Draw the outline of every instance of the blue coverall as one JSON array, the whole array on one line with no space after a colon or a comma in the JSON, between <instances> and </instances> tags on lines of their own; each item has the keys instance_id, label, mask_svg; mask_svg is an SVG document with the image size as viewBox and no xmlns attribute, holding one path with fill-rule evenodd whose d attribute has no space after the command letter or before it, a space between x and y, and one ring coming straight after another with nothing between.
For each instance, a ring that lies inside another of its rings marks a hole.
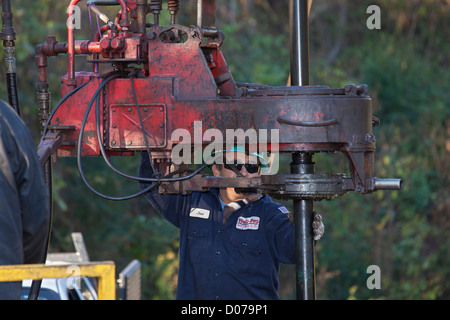
<instances>
[{"instance_id":1,"label":"blue coverall","mask_svg":"<svg viewBox=\"0 0 450 320\"><path fill-rule=\"evenodd\" d=\"M294 225L289 221L286 208L275 202L267 195L237 210L222 225L224 204L219 197L219 192L216 188L206 192L193 192L189 195L159 194L156 188L145 195L153 207L171 223L180 229L179 270L177 292L177 299L205 299L209 300L254 299L277 299L279 263L295 264ZM146 152L143 152L140 167L140 177L152 177L153 172ZM149 184L141 183L139 187L144 188Z\"/></svg>"}]
</instances>

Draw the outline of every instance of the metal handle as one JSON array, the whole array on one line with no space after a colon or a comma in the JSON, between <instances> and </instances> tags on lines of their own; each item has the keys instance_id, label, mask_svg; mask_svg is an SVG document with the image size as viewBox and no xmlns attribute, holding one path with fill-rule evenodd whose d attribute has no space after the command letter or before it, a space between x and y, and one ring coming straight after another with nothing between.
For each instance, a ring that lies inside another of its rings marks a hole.
<instances>
[{"instance_id":1,"label":"metal handle","mask_svg":"<svg viewBox=\"0 0 450 320\"><path fill-rule=\"evenodd\" d=\"M320 127L332 125L338 123L337 119L334 118L329 120L319 121L303 121L289 120L278 117L277 120L279 123L283 123L291 125L299 126L312 127Z\"/></svg>"},{"instance_id":2,"label":"metal handle","mask_svg":"<svg viewBox=\"0 0 450 320\"><path fill-rule=\"evenodd\" d=\"M374 185L374 190L401 190L403 187L403 180L401 179L389 179L375 178Z\"/></svg>"}]
</instances>

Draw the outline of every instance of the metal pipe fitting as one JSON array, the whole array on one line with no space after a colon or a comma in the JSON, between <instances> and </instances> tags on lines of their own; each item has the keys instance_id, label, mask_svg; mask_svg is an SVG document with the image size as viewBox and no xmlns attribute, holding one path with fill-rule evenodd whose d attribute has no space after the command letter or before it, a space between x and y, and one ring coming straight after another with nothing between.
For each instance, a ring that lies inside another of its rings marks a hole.
<instances>
[{"instance_id":1,"label":"metal pipe fitting","mask_svg":"<svg viewBox=\"0 0 450 320\"><path fill-rule=\"evenodd\" d=\"M403 180L401 179L388 179L374 178L374 190L401 190L403 187Z\"/></svg>"}]
</instances>

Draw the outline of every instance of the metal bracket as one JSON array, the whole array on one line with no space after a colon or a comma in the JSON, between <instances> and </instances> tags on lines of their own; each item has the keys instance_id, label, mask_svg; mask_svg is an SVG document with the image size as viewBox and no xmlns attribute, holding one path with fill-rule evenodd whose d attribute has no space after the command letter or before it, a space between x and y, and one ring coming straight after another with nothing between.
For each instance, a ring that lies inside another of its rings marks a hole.
<instances>
[{"instance_id":1,"label":"metal bracket","mask_svg":"<svg viewBox=\"0 0 450 320\"><path fill-rule=\"evenodd\" d=\"M109 115L110 122L109 125L109 147L112 149L140 149L145 148L145 143L136 105L111 105ZM164 148L167 144L166 104L142 104L139 106L146 134L148 137L149 148Z\"/></svg>"},{"instance_id":2,"label":"metal bracket","mask_svg":"<svg viewBox=\"0 0 450 320\"><path fill-rule=\"evenodd\" d=\"M55 153L62 144L62 138L61 131L50 131L42 138L37 151L38 157L42 166L44 166L44 165L50 156Z\"/></svg>"}]
</instances>

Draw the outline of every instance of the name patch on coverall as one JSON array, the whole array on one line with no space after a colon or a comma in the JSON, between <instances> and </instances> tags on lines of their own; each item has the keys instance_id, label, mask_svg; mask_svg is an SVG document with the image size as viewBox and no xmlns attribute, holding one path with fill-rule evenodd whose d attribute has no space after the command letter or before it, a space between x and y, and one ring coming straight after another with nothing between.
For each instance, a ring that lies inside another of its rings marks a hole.
<instances>
[{"instance_id":1,"label":"name patch on coverall","mask_svg":"<svg viewBox=\"0 0 450 320\"><path fill-rule=\"evenodd\" d=\"M249 217L244 217L240 216L237 221L236 226L237 229L244 230L257 230L259 227L260 217L255 216Z\"/></svg>"},{"instance_id":2,"label":"name patch on coverall","mask_svg":"<svg viewBox=\"0 0 450 320\"><path fill-rule=\"evenodd\" d=\"M208 219L210 214L210 210L199 208L191 208L189 216L192 217L200 218L204 219Z\"/></svg>"}]
</instances>

